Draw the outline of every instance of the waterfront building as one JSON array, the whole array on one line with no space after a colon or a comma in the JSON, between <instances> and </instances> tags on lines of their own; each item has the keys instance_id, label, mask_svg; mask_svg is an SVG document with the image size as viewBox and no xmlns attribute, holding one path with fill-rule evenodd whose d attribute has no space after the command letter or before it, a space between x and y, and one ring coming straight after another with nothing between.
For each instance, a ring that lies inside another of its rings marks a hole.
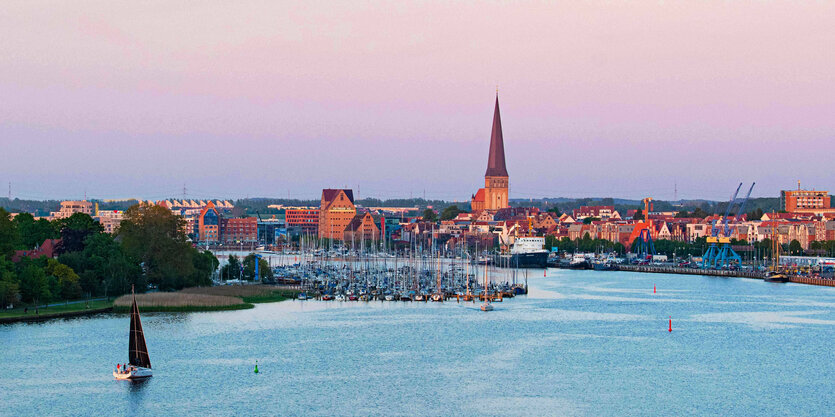
<instances>
[{"instance_id":1,"label":"waterfront building","mask_svg":"<svg viewBox=\"0 0 835 417\"><path fill-rule=\"evenodd\" d=\"M213 203L209 202L201 211L198 217L198 239L202 242L218 242L220 239L220 214Z\"/></svg>"},{"instance_id":2,"label":"waterfront building","mask_svg":"<svg viewBox=\"0 0 835 417\"><path fill-rule=\"evenodd\" d=\"M831 208L831 199L827 191L813 190L801 190L798 186L798 190L783 190L780 197L781 207L787 212L792 213L796 212L800 213L803 212L810 213L818 211L829 211Z\"/></svg>"},{"instance_id":3,"label":"waterfront building","mask_svg":"<svg viewBox=\"0 0 835 417\"><path fill-rule=\"evenodd\" d=\"M369 240L380 240L384 233L385 221L384 217L380 216L375 217L371 213L367 212L366 213L356 214L348 225L344 228L343 238L346 242L351 241L359 242Z\"/></svg>"},{"instance_id":4,"label":"waterfront building","mask_svg":"<svg viewBox=\"0 0 835 417\"><path fill-rule=\"evenodd\" d=\"M80 201L62 201L59 211L50 213L50 219L63 219L68 218L74 214L79 213L83 213L92 216L93 214L93 203L85 200Z\"/></svg>"},{"instance_id":5,"label":"waterfront building","mask_svg":"<svg viewBox=\"0 0 835 417\"><path fill-rule=\"evenodd\" d=\"M352 190L348 189L323 189L319 212L318 231L319 238L338 239L343 239L345 230L356 214L356 209Z\"/></svg>"},{"instance_id":6,"label":"waterfront building","mask_svg":"<svg viewBox=\"0 0 835 417\"><path fill-rule=\"evenodd\" d=\"M287 227L294 228L299 228L303 234L317 234L319 226L320 209L313 207L298 207L296 208L287 208L285 211L285 219Z\"/></svg>"},{"instance_id":7,"label":"waterfront building","mask_svg":"<svg viewBox=\"0 0 835 417\"><path fill-rule=\"evenodd\" d=\"M471 208L473 211L482 210L495 210L509 207L509 175L506 168L501 121L499 107L498 96L496 97L487 168L485 175L485 187L478 190L471 198Z\"/></svg>"},{"instance_id":8,"label":"waterfront building","mask_svg":"<svg viewBox=\"0 0 835 417\"><path fill-rule=\"evenodd\" d=\"M244 218L221 218L221 223L220 234L222 242L227 243L253 243L258 241L258 220L254 217L248 217Z\"/></svg>"}]
</instances>

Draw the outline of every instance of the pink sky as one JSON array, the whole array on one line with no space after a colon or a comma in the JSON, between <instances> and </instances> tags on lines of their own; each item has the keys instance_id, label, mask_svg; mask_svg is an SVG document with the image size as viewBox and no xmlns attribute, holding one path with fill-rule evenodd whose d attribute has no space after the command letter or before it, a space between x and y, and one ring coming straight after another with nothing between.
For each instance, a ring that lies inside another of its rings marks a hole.
<instances>
[{"instance_id":1,"label":"pink sky","mask_svg":"<svg viewBox=\"0 0 835 417\"><path fill-rule=\"evenodd\" d=\"M835 2L730 1L726 2L389 2L165 1L131 2L5 0L0 13L0 190L11 180L13 196L24 198L62 198L175 197L186 183L192 198L262 196L316 198L324 187L360 187L361 196L396 197L423 196L464 201L483 183L495 91L498 84L512 198L605 196L672 199L675 183L680 198L727 198L740 181L759 183L754 195L774 196L800 179L805 186L832 190L835 180Z\"/></svg>"}]
</instances>

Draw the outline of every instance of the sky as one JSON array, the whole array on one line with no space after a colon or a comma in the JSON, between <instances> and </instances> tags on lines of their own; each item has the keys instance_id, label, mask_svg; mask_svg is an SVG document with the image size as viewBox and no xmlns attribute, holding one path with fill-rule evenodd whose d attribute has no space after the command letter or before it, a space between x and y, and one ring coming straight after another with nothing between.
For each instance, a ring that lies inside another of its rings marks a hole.
<instances>
[{"instance_id":1,"label":"sky","mask_svg":"<svg viewBox=\"0 0 835 417\"><path fill-rule=\"evenodd\" d=\"M423 197L465 202L483 184L495 96L498 87L511 198L608 196L626 198L728 199L739 182L758 182L753 195L776 197L781 189L806 188L832 190L835 185L835 1L552 1L544 2L420 1L75 1L5 0L0 10L0 194L27 199L66 198L177 198L216 198L275 197L318 198L322 188L351 187L362 197Z\"/></svg>"}]
</instances>

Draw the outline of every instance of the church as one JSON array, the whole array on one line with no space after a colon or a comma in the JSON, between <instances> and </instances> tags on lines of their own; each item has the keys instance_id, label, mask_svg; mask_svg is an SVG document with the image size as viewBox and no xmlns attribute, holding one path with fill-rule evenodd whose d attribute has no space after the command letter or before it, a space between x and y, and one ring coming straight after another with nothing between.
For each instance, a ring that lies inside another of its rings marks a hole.
<instances>
[{"instance_id":1,"label":"church","mask_svg":"<svg viewBox=\"0 0 835 417\"><path fill-rule=\"evenodd\" d=\"M509 207L509 176L506 167L501 123L498 96L496 98L490 145L487 168L485 175L485 186L477 191L471 198L471 207L472 211L487 210L495 210Z\"/></svg>"}]
</instances>

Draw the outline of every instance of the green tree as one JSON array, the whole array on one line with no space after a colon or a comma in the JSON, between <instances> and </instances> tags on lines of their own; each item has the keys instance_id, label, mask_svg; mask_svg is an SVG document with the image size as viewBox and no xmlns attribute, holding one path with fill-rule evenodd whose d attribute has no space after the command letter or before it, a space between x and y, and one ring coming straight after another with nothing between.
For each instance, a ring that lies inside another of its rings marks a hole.
<instances>
[{"instance_id":1,"label":"green tree","mask_svg":"<svg viewBox=\"0 0 835 417\"><path fill-rule=\"evenodd\" d=\"M641 209L637 209L632 218L634 220L644 220L644 215Z\"/></svg>"},{"instance_id":2,"label":"green tree","mask_svg":"<svg viewBox=\"0 0 835 417\"><path fill-rule=\"evenodd\" d=\"M583 220L583 224L590 224L594 221L599 221L600 219L601 218L590 216L589 217L585 217Z\"/></svg>"},{"instance_id":3,"label":"green tree","mask_svg":"<svg viewBox=\"0 0 835 417\"><path fill-rule=\"evenodd\" d=\"M18 279L11 261L7 261L4 256L0 255L0 308L4 308L17 302L20 297Z\"/></svg>"},{"instance_id":4,"label":"green tree","mask_svg":"<svg viewBox=\"0 0 835 417\"><path fill-rule=\"evenodd\" d=\"M555 206L548 208L547 212L552 213L554 213L554 217L557 218L561 216L562 214L558 206L557 205L553 205Z\"/></svg>"},{"instance_id":5,"label":"green tree","mask_svg":"<svg viewBox=\"0 0 835 417\"><path fill-rule=\"evenodd\" d=\"M422 216L424 220L429 222L433 222L437 221L437 215L434 210L428 208L423 211L423 212Z\"/></svg>"},{"instance_id":6,"label":"green tree","mask_svg":"<svg viewBox=\"0 0 835 417\"><path fill-rule=\"evenodd\" d=\"M675 218L688 218L690 217L690 213L685 210L680 210L675 216Z\"/></svg>"},{"instance_id":7,"label":"green tree","mask_svg":"<svg viewBox=\"0 0 835 417\"><path fill-rule=\"evenodd\" d=\"M756 208L756 209L748 213L747 214L747 220L751 221L752 220L759 220L763 217L764 213L762 209L760 208Z\"/></svg>"},{"instance_id":8,"label":"green tree","mask_svg":"<svg viewBox=\"0 0 835 417\"><path fill-rule=\"evenodd\" d=\"M18 245L20 240L19 233L12 220L10 214L4 208L0 207L0 255L11 256Z\"/></svg>"},{"instance_id":9,"label":"green tree","mask_svg":"<svg viewBox=\"0 0 835 417\"><path fill-rule=\"evenodd\" d=\"M44 219L35 220L33 216L29 213L19 213L13 220L20 234L20 244L23 249L31 249L39 246L47 239L54 239L59 236L54 227L48 220Z\"/></svg>"},{"instance_id":10,"label":"green tree","mask_svg":"<svg viewBox=\"0 0 835 417\"><path fill-rule=\"evenodd\" d=\"M700 207L698 207L692 212L691 217L704 219L706 217L710 215L707 211Z\"/></svg>"},{"instance_id":11,"label":"green tree","mask_svg":"<svg viewBox=\"0 0 835 417\"><path fill-rule=\"evenodd\" d=\"M230 255L228 259L226 264L221 268L220 275L222 280L239 279L241 278L241 263L239 259L236 255Z\"/></svg>"},{"instance_id":12,"label":"green tree","mask_svg":"<svg viewBox=\"0 0 835 417\"><path fill-rule=\"evenodd\" d=\"M550 235L546 235L545 238L545 248L550 251L553 247L555 247L559 248L560 244L560 241L555 237L557 236Z\"/></svg>"},{"instance_id":13,"label":"green tree","mask_svg":"<svg viewBox=\"0 0 835 417\"><path fill-rule=\"evenodd\" d=\"M191 286L207 286L211 285L212 276L217 269L219 264L218 259L209 251L200 251L193 257L193 261L195 272L188 285Z\"/></svg>"},{"instance_id":14,"label":"green tree","mask_svg":"<svg viewBox=\"0 0 835 417\"><path fill-rule=\"evenodd\" d=\"M248 254L243 261L243 275L245 280L253 280L255 276L255 264L256 256L253 254ZM259 278L261 281L273 279L272 272L269 263L263 259L259 259Z\"/></svg>"},{"instance_id":15,"label":"green tree","mask_svg":"<svg viewBox=\"0 0 835 417\"><path fill-rule=\"evenodd\" d=\"M19 276L20 280L20 292L22 301L37 304L44 302L48 302L51 298L48 279L46 274L42 268L34 264L30 264L22 270Z\"/></svg>"},{"instance_id":16,"label":"green tree","mask_svg":"<svg viewBox=\"0 0 835 417\"><path fill-rule=\"evenodd\" d=\"M85 213L75 213L67 218L53 221L55 229L59 231L62 241L63 251L72 252L84 250L84 245L87 238L93 235L103 233L103 228L99 222L95 220L89 215Z\"/></svg>"},{"instance_id":17,"label":"green tree","mask_svg":"<svg viewBox=\"0 0 835 417\"><path fill-rule=\"evenodd\" d=\"M55 278L57 283L57 291L52 291L53 295L66 300L81 298L82 290L80 284L80 278L70 266L65 265L54 259L48 259L45 272Z\"/></svg>"},{"instance_id":18,"label":"green tree","mask_svg":"<svg viewBox=\"0 0 835 417\"><path fill-rule=\"evenodd\" d=\"M793 240L789 243L789 247L788 249L790 254L795 255L802 255L803 250L801 245L799 241L795 240Z\"/></svg>"},{"instance_id":19,"label":"green tree","mask_svg":"<svg viewBox=\"0 0 835 417\"><path fill-rule=\"evenodd\" d=\"M148 283L157 284L161 290L177 290L187 285L189 277L195 276L193 257L198 253L187 240L185 232L186 221L180 216L172 214L170 210L162 206L143 204L130 206L125 212L117 233L126 255L140 262Z\"/></svg>"},{"instance_id":20,"label":"green tree","mask_svg":"<svg viewBox=\"0 0 835 417\"><path fill-rule=\"evenodd\" d=\"M461 212L457 205L453 205L446 207L442 212L440 218L442 220L451 220L457 217L460 212Z\"/></svg>"}]
</instances>

